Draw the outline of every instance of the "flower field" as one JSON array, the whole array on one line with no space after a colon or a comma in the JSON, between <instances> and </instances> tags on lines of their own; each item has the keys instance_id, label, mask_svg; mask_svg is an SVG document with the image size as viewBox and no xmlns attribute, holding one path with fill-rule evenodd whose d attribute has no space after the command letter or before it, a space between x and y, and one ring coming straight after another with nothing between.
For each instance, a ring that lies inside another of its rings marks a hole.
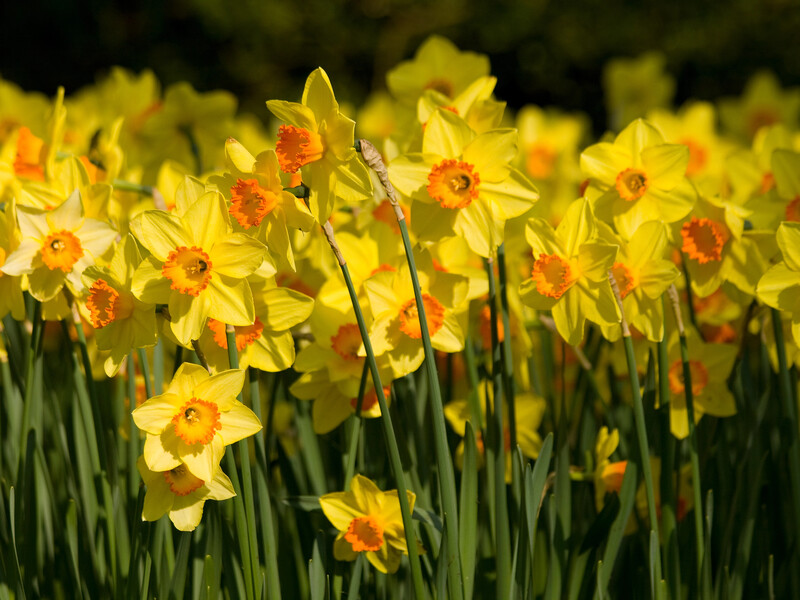
<instances>
[{"instance_id":1,"label":"flower field","mask_svg":"<svg viewBox=\"0 0 800 600\"><path fill-rule=\"evenodd\" d=\"M236 97L225 91L200 92L184 81L163 87L152 72L115 68L91 87L49 97L0 81L0 598L364 598L723 599L800 597L800 445L797 374L800 352L800 89L786 88L767 70L754 75L736 98L708 98L672 106L675 83L658 54L609 61L604 74L609 129L597 138L586 115L529 104L513 112L499 96L488 58L434 35L387 73L386 91L373 93L360 107L336 101L336 84L321 67L311 71L295 98L267 99L261 115L238 113Z\"/></svg>"}]
</instances>

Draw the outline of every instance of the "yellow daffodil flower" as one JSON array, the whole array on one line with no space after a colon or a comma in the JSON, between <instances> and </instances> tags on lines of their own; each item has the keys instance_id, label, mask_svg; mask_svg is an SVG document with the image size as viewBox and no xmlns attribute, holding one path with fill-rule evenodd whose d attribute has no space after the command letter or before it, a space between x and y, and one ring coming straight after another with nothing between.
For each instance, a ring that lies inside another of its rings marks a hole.
<instances>
[{"instance_id":1,"label":"yellow daffodil flower","mask_svg":"<svg viewBox=\"0 0 800 600\"><path fill-rule=\"evenodd\" d=\"M669 286L680 276L680 272L672 262L664 258L667 250L668 241L666 225L652 220L638 228L629 242L625 242L620 236L615 235L609 226L601 222L597 224L600 238L609 243L619 245L619 252L611 270L618 285L623 304L623 308L627 321L641 332L651 341L656 342L663 339L664 332L663 315L660 298ZM604 337L615 342L621 335L621 328L615 325L602 327Z\"/></svg>"},{"instance_id":2,"label":"yellow daffodil flower","mask_svg":"<svg viewBox=\"0 0 800 600\"><path fill-rule=\"evenodd\" d=\"M505 221L526 212L539 197L535 187L522 173L509 165L516 155L516 131L511 129L494 130L478 135L458 115L439 109L432 115L427 124L423 141L422 153L407 154L392 161L389 167L389 175L394 186L402 193L413 198L411 220L414 231L424 241L435 241L456 235L463 237L474 251L481 256L489 258L503 241Z\"/></svg>"},{"instance_id":3,"label":"yellow daffodil flower","mask_svg":"<svg viewBox=\"0 0 800 600\"><path fill-rule=\"evenodd\" d=\"M310 187L309 205L311 212L320 224L325 223L333 211L335 197L339 197L348 203L360 201L372 195L372 186L367 168L360 161L354 148L354 122L341 114L328 75L319 67L309 75L303 93L301 103L273 100L267 102L268 109L277 117L289 124L280 126L276 153L281 170L285 173L295 173L302 169L303 182Z\"/></svg>"},{"instance_id":4,"label":"yellow daffodil flower","mask_svg":"<svg viewBox=\"0 0 800 600\"><path fill-rule=\"evenodd\" d=\"M364 552L367 559L376 569L383 573L393 573L397 571L401 556L408 553L397 489L383 492L369 479L357 474L352 478L350 491L326 494L319 499L324 514L339 532L333 546L334 557L338 560L347 561L354 561L360 553ZM406 491L410 508L413 512L416 496L412 491Z\"/></svg>"},{"instance_id":5,"label":"yellow daffodil flower","mask_svg":"<svg viewBox=\"0 0 800 600\"><path fill-rule=\"evenodd\" d=\"M685 217L691 210L696 200L696 192L685 176L689 158L689 148L680 144L666 144L660 131L647 121L637 119L622 131L613 142L602 142L589 147L581 155L581 169L590 182L586 194L594 200L596 213L600 219L610 223L613 219L616 230L628 240L642 223L653 220L671 223Z\"/></svg>"},{"instance_id":6,"label":"yellow daffodil flower","mask_svg":"<svg viewBox=\"0 0 800 600\"><path fill-rule=\"evenodd\" d=\"M224 371L211 376L203 367L185 362L175 374L165 393L152 397L131 413L138 428L148 433L144 448L144 458L148 468L155 471L168 471L183 464L194 477L207 481L212 480L221 460L226 446L258 432L262 427L260 421L252 411L236 399L244 384L245 373L242 369Z\"/></svg>"},{"instance_id":7,"label":"yellow daffodil flower","mask_svg":"<svg viewBox=\"0 0 800 600\"><path fill-rule=\"evenodd\" d=\"M207 481L202 480L192 474L185 465L181 463L171 469L159 472L149 469L143 456L137 460L137 468L147 488L143 506L142 521L156 521L167 513L175 528L182 531L193 531L199 524L202 518L204 504L206 500L223 500L236 496L231 482L219 467L214 473L213 478Z\"/></svg>"},{"instance_id":8,"label":"yellow daffodil flower","mask_svg":"<svg viewBox=\"0 0 800 600\"><path fill-rule=\"evenodd\" d=\"M131 223L132 230L140 243L151 253L135 271L132 286L133 294L143 302L168 305L172 332L181 344L186 345L199 338L208 317L227 324L246 327L253 324L255 319L252 293L246 278L258 269L264 260L266 252L264 245L244 233L233 233L223 198L218 192L208 192L193 202L187 195L178 197L177 215L157 210L146 211Z\"/></svg>"},{"instance_id":9,"label":"yellow daffodil flower","mask_svg":"<svg viewBox=\"0 0 800 600\"><path fill-rule=\"evenodd\" d=\"M443 109L458 115L462 116L471 129L478 133L483 133L498 127L502 120L506 102L500 102L491 98L496 82L496 77L481 77L468 86L464 91L454 97L450 97L433 88L425 89L417 104L417 119L424 127L431 116L439 109Z\"/></svg>"},{"instance_id":10,"label":"yellow daffodil flower","mask_svg":"<svg viewBox=\"0 0 800 600\"><path fill-rule=\"evenodd\" d=\"M290 329L306 320L312 312L314 300L303 294L287 288L275 286L274 281L251 279L251 288L253 292L255 316L254 322L247 326L234 326L240 368L245 369L251 367L270 372L278 372L289 368L295 360L295 345ZM212 371L220 371L229 368L228 348L225 323L210 317L199 340L200 346Z\"/></svg>"},{"instance_id":11,"label":"yellow daffodil flower","mask_svg":"<svg viewBox=\"0 0 800 600\"><path fill-rule=\"evenodd\" d=\"M545 409L545 403L544 399L529 392L518 392L515 397L515 410L517 442L524 457L533 459L537 458L542 445L542 441L538 431ZM471 421L471 414L467 400L459 399L448 403L444 408L444 413L449 424L458 435L463 438L466 430L466 421ZM505 481L510 484L512 480L512 462L513 450L510 446L510 435L507 408L504 404L503 420L504 424L504 443L506 463L505 468ZM474 423L472 424L476 431L478 454L478 468L482 468L484 463L484 441ZM463 469L464 447L463 439L456 449L455 457L456 465ZM481 386L479 394L482 396L480 401L481 411L485 415L485 386ZM493 406L492 399L489 404Z\"/></svg>"},{"instance_id":12,"label":"yellow daffodil flower","mask_svg":"<svg viewBox=\"0 0 800 600\"><path fill-rule=\"evenodd\" d=\"M675 79L664 71L666 59L662 54L655 52L648 52L636 58L619 58L609 61L604 68L603 77L603 84L610 125L613 130L618 131L634 120L644 116L649 109L670 106L675 88Z\"/></svg>"},{"instance_id":13,"label":"yellow daffodil flower","mask_svg":"<svg viewBox=\"0 0 800 600\"><path fill-rule=\"evenodd\" d=\"M757 295L759 299L770 307L784 311L791 316L793 337L796 343L800 345L800 288L800 224L792 222L784 222L779 227L776 235L778 244L783 256L783 260L769 269L760 279L757 286Z\"/></svg>"},{"instance_id":14,"label":"yellow daffodil flower","mask_svg":"<svg viewBox=\"0 0 800 600\"><path fill-rule=\"evenodd\" d=\"M736 403L727 385L727 379L731 372L738 350L734 344L706 344L690 329L687 333L695 422L699 422L704 414L720 417L731 416L736 413ZM670 426L672 434L680 440L688 436L688 420L685 396L684 373L680 355L679 339L676 332L668 345L669 363L668 378L670 394Z\"/></svg>"},{"instance_id":15,"label":"yellow daffodil flower","mask_svg":"<svg viewBox=\"0 0 800 600\"><path fill-rule=\"evenodd\" d=\"M374 319L370 332L374 352L377 357L387 354L396 378L409 374L420 366L424 357L421 328L410 274L407 264L403 264L395 271L381 271L364 283ZM426 254L417 258L417 267L429 334L433 348L447 352L457 352L463 349L464 335L454 311L465 301L468 288L467 280L464 276L434 270L430 256Z\"/></svg>"},{"instance_id":16,"label":"yellow daffodil flower","mask_svg":"<svg viewBox=\"0 0 800 600\"><path fill-rule=\"evenodd\" d=\"M117 233L106 223L85 217L80 195L76 189L64 203L49 212L17 207L17 214L22 240L17 248L6 259L1 271L10 276L28 275L29 291L37 299L43 302L54 298L67 284L72 293L78 296L82 295L84 288L81 278L82 273L110 248Z\"/></svg>"},{"instance_id":17,"label":"yellow daffodil flower","mask_svg":"<svg viewBox=\"0 0 800 600\"><path fill-rule=\"evenodd\" d=\"M577 345L582 339L586 319L599 324L609 326L619 323L619 310L608 280L608 274L614 263L618 248L596 238L597 225L588 200L580 199L571 204L559 226L554 231L551 225L542 219L531 219L526 230L526 237L532 248L535 261L530 277L520 285L521 301L537 310L551 310L559 334L571 345Z\"/></svg>"},{"instance_id":18,"label":"yellow daffodil flower","mask_svg":"<svg viewBox=\"0 0 800 600\"><path fill-rule=\"evenodd\" d=\"M272 254L294 271L295 267L294 256L287 227L308 231L312 228L315 220L302 200L283 190L277 156L273 150L268 150L254 157L236 140L229 138L226 144L226 159L228 172L223 177L212 177L209 181L220 190L229 202L229 211L239 228L267 245Z\"/></svg>"},{"instance_id":19,"label":"yellow daffodil flower","mask_svg":"<svg viewBox=\"0 0 800 600\"><path fill-rule=\"evenodd\" d=\"M427 38L417 50L413 59L402 62L387 73L387 88L399 102L413 107L426 89L433 89L447 97L453 99L479 78L489 76L490 66L487 56L467 51L461 51L451 42L445 38L435 35Z\"/></svg>"},{"instance_id":20,"label":"yellow daffodil flower","mask_svg":"<svg viewBox=\"0 0 800 600\"><path fill-rule=\"evenodd\" d=\"M699 297L705 297L717 290L724 281L728 281L747 294L754 295L757 282L768 266L760 254L756 243L744 230L744 219L751 213L746 209L718 198L708 199L700 197L691 216L673 226L673 236L682 251L693 290Z\"/></svg>"},{"instance_id":21,"label":"yellow daffodil flower","mask_svg":"<svg viewBox=\"0 0 800 600\"><path fill-rule=\"evenodd\" d=\"M111 352L105 361L104 368L109 378L116 374L125 358L132 349L155 345L157 338L157 330L154 304L145 303L135 298L130 289L134 273L141 260L140 254L133 238L129 234L116 248L115 254L108 267L89 266L83 273L83 281L88 291L88 295L85 299L85 306L89 313L89 319L94 329L98 350Z\"/></svg>"},{"instance_id":22,"label":"yellow daffodil flower","mask_svg":"<svg viewBox=\"0 0 800 600\"><path fill-rule=\"evenodd\" d=\"M4 208L0 213L0 319L10 312L12 317L16 320L21 321L25 319L25 308L22 290L22 278L4 273L2 269L7 259L19 245L20 239L20 233L16 225L16 213L13 201L6 204Z\"/></svg>"},{"instance_id":23,"label":"yellow daffodil flower","mask_svg":"<svg viewBox=\"0 0 800 600\"><path fill-rule=\"evenodd\" d=\"M745 142L749 142L762 127L783 123L787 128L796 129L798 124L798 113L800 109L800 88L783 89L777 77L770 71L760 71L750 78L740 98L727 98L719 101L720 119L725 129Z\"/></svg>"}]
</instances>

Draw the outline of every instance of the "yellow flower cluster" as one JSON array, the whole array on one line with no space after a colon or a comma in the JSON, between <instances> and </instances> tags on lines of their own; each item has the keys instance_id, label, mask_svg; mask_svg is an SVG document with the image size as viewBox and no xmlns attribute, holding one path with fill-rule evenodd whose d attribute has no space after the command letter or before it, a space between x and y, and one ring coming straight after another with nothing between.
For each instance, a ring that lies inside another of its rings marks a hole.
<instances>
[{"instance_id":1,"label":"yellow flower cluster","mask_svg":"<svg viewBox=\"0 0 800 600\"><path fill-rule=\"evenodd\" d=\"M678 438L688 435L683 379L675 329L661 299L672 284L684 290L697 326L689 335L695 417L732 415L736 408L726 384L742 334L763 321L761 304L779 309L790 321L795 344L800 344L800 156L796 90L783 90L771 75L760 74L737 100L690 103L673 112L669 106L674 85L657 55L610 65L606 79L612 131L588 146L586 117L533 106L521 108L512 128L485 57L460 51L444 38L432 37L409 59L388 73L388 93L376 93L357 114L359 128L339 105L324 69L310 73L299 102L269 100L266 107L279 121L276 138L236 110L235 98L223 91L202 93L181 82L162 91L153 74L114 69L103 82L69 99L61 90L52 102L0 80L11 101L0 109L0 316L24 319L24 292L41 302L45 319L64 319L74 307L93 328L98 361L109 378L115 376L132 350L164 343L196 351L210 370L184 363L168 387L134 410L134 421L148 435L139 468L149 489L143 517L154 520L167 512L179 529L192 529L199 523L203 500L229 498L234 490L218 466L226 445L259 431L258 418L234 398L244 384L244 370L229 370L228 339L234 339L241 366L275 372L293 368L300 374L290 389L297 398L313 400L313 428L320 434L333 430L359 407L364 417L381 416L374 392L358 399L366 354L351 300L321 227L334 227L362 306L387 397L393 381L416 371L423 362L422 327L397 219L408 222L430 340L439 353L452 355L450 423L463 436L468 392L459 355L468 339L490 349L487 272L504 246L510 330L498 333L511 341L518 398L518 434L527 457L539 452L543 400L534 394L527 359L538 350L525 325L551 326L569 346L580 347L588 322L611 343L619 340L622 317L630 324L641 355L666 337L669 345L672 430ZM334 547L335 557L348 560L364 550L378 569L394 571L405 548L394 498L357 477L350 493L324 497L323 509L341 533ZM396 205L357 152L359 137L372 140L389 168L384 182L400 194ZM620 353L613 347L600 361L614 366ZM608 450L596 479L607 483Z\"/></svg>"}]
</instances>

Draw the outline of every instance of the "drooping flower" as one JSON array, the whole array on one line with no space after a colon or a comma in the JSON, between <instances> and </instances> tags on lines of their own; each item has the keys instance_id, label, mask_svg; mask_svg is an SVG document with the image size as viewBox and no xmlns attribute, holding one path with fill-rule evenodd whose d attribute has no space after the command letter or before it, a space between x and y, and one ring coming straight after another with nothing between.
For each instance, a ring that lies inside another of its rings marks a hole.
<instances>
[{"instance_id":1,"label":"drooping flower","mask_svg":"<svg viewBox=\"0 0 800 600\"><path fill-rule=\"evenodd\" d=\"M17 214L22 240L19 245L6 259L1 271L11 276L28 275L30 293L37 299L43 302L54 298L67 284L73 294L82 295L84 288L81 278L82 273L110 248L116 234L109 224L93 219L85 218L80 193L76 189L65 202L51 211L41 211L17 206Z\"/></svg>"},{"instance_id":2,"label":"drooping flower","mask_svg":"<svg viewBox=\"0 0 800 600\"><path fill-rule=\"evenodd\" d=\"M153 304L145 303L135 298L130 288L135 270L142 260L134 239L129 235L120 242L108 267L89 266L83 273L83 281L89 293L85 300L85 306L89 313L89 319L95 329L95 334L98 350L111 352L104 364L106 374L111 378L117 373L124 359L132 349L154 345L157 340L156 318Z\"/></svg>"},{"instance_id":3,"label":"drooping flower","mask_svg":"<svg viewBox=\"0 0 800 600\"><path fill-rule=\"evenodd\" d=\"M681 144L666 144L660 131L647 121L638 118L622 131L613 142L603 142L590 146L581 155L581 170L590 179L586 195L594 200L597 217L609 223L613 220L616 230L628 240L642 223L653 220L671 223L683 218L691 211L696 199L696 192L685 175L690 156L688 147Z\"/></svg>"},{"instance_id":4,"label":"drooping flower","mask_svg":"<svg viewBox=\"0 0 800 600\"><path fill-rule=\"evenodd\" d=\"M147 488L143 505L142 520L155 521L167 514L175 527L182 531L193 531L199 524L202 518L204 504L206 500L225 500L235 495L231 481L218 467L211 480L205 481L193 475L185 465L181 463L171 469L159 472L149 469L143 455L137 460L137 468Z\"/></svg>"},{"instance_id":5,"label":"drooping flower","mask_svg":"<svg viewBox=\"0 0 800 600\"><path fill-rule=\"evenodd\" d=\"M225 371L212 375L198 365L184 363L175 374L166 392L151 398L133 411L132 416L138 428L148 433L144 448L144 459L149 469L156 471L168 471L184 464L193 476L204 481L211 481L224 453L225 446L258 432L262 427L260 421L252 411L236 399L244 383L245 372L239 369Z\"/></svg>"},{"instance_id":6,"label":"drooping flower","mask_svg":"<svg viewBox=\"0 0 800 600\"><path fill-rule=\"evenodd\" d=\"M324 224L333 211L335 196L347 202L356 202L372 196L372 184L366 167L358 160L354 145L354 122L341 114L328 76L323 69L318 68L310 74L306 82L301 103L273 100L267 101L267 107L274 115L289 124L280 126L276 153L281 170L286 173L295 173L301 170L303 182L310 187L309 205L311 212L320 224Z\"/></svg>"},{"instance_id":7,"label":"drooping flower","mask_svg":"<svg viewBox=\"0 0 800 600\"><path fill-rule=\"evenodd\" d=\"M382 573L393 573L397 571L402 555L408 553L407 546L397 490L383 492L369 479L359 474L352 478L350 491L330 493L320 497L320 504L325 515L339 532L333 546L334 556L337 560L354 561L362 551L370 563ZM412 491L406 491L410 508L413 512L416 495Z\"/></svg>"},{"instance_id":8,"label":"drooping flower","mask_svg":"<svg viewBox=\"0 0 800 600\"><path fill-rule=\"evenodd\" d=\"M608 280L608 273L615 261L618 247L596 239L596 225L589 200L583 199L574 201L556 230L543 219L531 219L526 230L526 238L533 249L534 263L530 278L522 283L519 291L522 302L538 310L550 310L559 334L571 345L577 345L582 338L586 318L601 325L611 326L619 322L619 310Z\"/></svg>"},{"instance_id":9,"label":"drooping flower","mask_svg":"<svg viewBox=\"0 0 800 600\"><path fill-rule=\"evenodd\" d=\"M194 201L183 195L178 196L177 215L158 210L146 211L131 223L132 230L141 244L151 253L140 265L133 276L132 291L140 301L157 304L168 304L171 330L181 344L186 345L199 338L209 317L234 326L250 326L255 320L252 292L246 278L258 269L265 259L266 249L264 245L244 233L233 233L222 196L217 192L208 192Z\"/></svg>"},{"instance_id":10,"label":"drooping flower","mask_svg":"<svg viewBox=\"0 0 800 600\"><path fill-rule=\"evenodd\" d=\"M427 124L423 141L422 153L412 153L399 157L390 163L389 172L392 183L400 192L414 199L411 215L412 227L421 240L434 241L457 235L465 239L475 253L488 258L503 241L505 221L526 212L539 197L536 189L527 177L510 165L516 154L516 131L508 129L493 130L479 135L472 130L461 117L448 111L438 110L432 115Z\"/></svg>"}]
</instances>

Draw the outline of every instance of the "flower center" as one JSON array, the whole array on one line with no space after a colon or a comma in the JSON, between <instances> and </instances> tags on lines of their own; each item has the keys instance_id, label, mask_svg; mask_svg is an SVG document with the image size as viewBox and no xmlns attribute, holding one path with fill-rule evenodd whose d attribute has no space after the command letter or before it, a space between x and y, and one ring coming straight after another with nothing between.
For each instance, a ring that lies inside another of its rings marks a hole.
<instances>
[{"instance_id":1,"label":"flower center","mask_svg":"<svg viewBox=\"0 0 800 600\"><path fill-rule=\"evenodd\" d=\"M383 533L383 528L375 517L368 515L361 517L357 517L352 520L344 537L347 542L351 544L354 552L371 551L378 551L382 546L384 542Z\"/></svg>"},{"instance_id":2,"label":"flower center","mask_svg":"<svg viewBox=\"0 0 800 600\"><path fill-rule=\"evenodd\" d=\"M689 161L687 165L686 174L689 177L695 176L703 170L708 161L708 152L705 146L701 145L691 138L684 138L679 142L689 148Z\"/></svg>"},{"instance_id":3,"label":"flower center","mask_svg":"<svg viewBox=\"0 0 800 600\"><path fill-rule=\"evenodd\" d=\"M413 339L421 339L422 335L420 321L415 299L412 298L403 304L399 312L400 322L400 330ZM426 293L422 295L423 302L429 334L432 337L440 330L443 325L445 310L442 304L434 297Z\"/></svg>"},{"instance_id":4,"label":"flower center","mask_svg":"<svg viewBox=\"0 0 800 600\"><path fill-rule=\"evenodd\" d=\"M99 329L116 320L126 319L132 314L134 306L132 297L126 293L121 294L102 279L98 279L91 286L86 304L90 312L90 319L94 329Z\"/></svg>"},{"instance_id":5,"label":"flower center","mask_svg":"<svg viewBox=\"0 0 800 600\"><path fill-rule=\"evenodd\" d=\"M470 205L473 200L477 199L480 179L471 164L453 159L446 159L433 166L428 176L427 193L444 208L464 208Z\"/></svg>"},{"instance_id":6,"label":"flower center","mask_svg":"<svg viewBox=\"0 0 800 600\"><path fill-rule=\"evenodd\" d=\"M601 475L602 480L606 490L609 491L620 492L622 483L627 465L627 461L620 461L607 464L603 469Z\"/></svg>"},{"instance_id":7,"label":"flower center","mask_svg":"<svg viewBox=\"0 0 800 600\"><path fill-rule=\"evenodd\" d=\"M221 429L220 416L216 402L202 400L194 397L181 407L180 411L173 416L172 421L176 435L189 445L198 444L209 444L217 431Z\"/></svg>"},{"instance_id":8,"label":"flower center","mask_svg":"<svg viewBox=\"0 0 800 600\"><path fill-rule=\"evenodd\" d=\"M279 139L276 146L276 150L281 170L286 173L296 173L302 166L321 159L325 151L322 138L318 133L290 125L282 125L279 129Z\"/></svg>"},{"instance_id":9,"label":"flower center","mask_svg":"<svg viewBox=\"0 0 800 600\"><path fill-rule=\"evenodd\" d=\"M727 240L724 228L718 223L707 218L699 218L695 216L688 222L683 224L681 231L683 242L682 250L689 258L697 260L701 265L711 261L720 261L723 247Z\"/></svg>"},{"instance_id":10,"label":"flower center","mask_svg":"<svg viewBox=\"0 0 800 600\"><path fill-rule=\"evenodd\" d=\"M775 181L774 176L772 172L768 172L763 175L761 180L758 193L761 195L765 194L770 191L775 187Z\"/></svg>"},{"instance_id":11,"label":"flower center","mask_svg":"<svg viewBox=\"0 0 800 600\"><path fill-rule=\"evenodd\" d=\"M237 183L231 187L231 204L229 212L244 229L258 226L266 215L270 214L279 201L275 193L260 187L257 179L237 179Z\"/></svg>"},{"instance_id":12,"label":"flower center","mask_svg":"<svg viewBox=\"0 0 800 600\"><path fill-rule=\"evenodd\" d=\"M636 169L628 168L618 174L616 178L616 188L621 198L626 201L635 201L642 197L646 192L648 188L648 180L647 176L643 171Z\"/></svg>"},{"instance_id":13,"label":"flower center","mask_svg":"<svg viewBox=\"0 0 800 600\"><path fill-rule=\"evenodd\" d=\"M204 481L198 478L191 473L184 464L183 463L171 470L163 472L163 476L173 494L180 496L185 496L198 489L204 484Z\"/></svg>"},{"instance_id":14,"label":"flower center","mask_svg":"<svg viewBox=\"0 0 800 600\"><path fill-rule=\"evenodd\" d=\"M362 414L371 411L378 403L378 399L374 387L371 388L365 392L362 402ZM391 392L391 386L383 386L384 397L389 399ZM354 411L357 407L358 399L359 398L355 397L350 399L350 405Z\"/></svg>"},{"instance_id":15,"label":"flower center","mask_svg":"<svg viewBox=\"0 0 800 600\"><path fill-rule=\"evenodd\" d=\"M620 262L615 262L612 267L612 273L617 283L620 293L621 298L625 298L636 286L636 282L633 274L629 268L624 264Z\"/></svg>"},{"instance_id":16,"label":"flower center","mask_svg":"<svg viewBox=\"0 0 800 600\"><path fill-rule=\"evenodd\" d=\"M47 267L51 270L60 269L64 272L70 272L75 264L84 254L80 241L71 231L66 230L62 230L50 234L44 241L41 251L42 260Z\"/></svg>"},{"instance_id":17,"label":"flower center","mask_svg":"<svg viewBox=\"0 0 800 600\"><path fill-rule=\"evenodd\" d=\"M785 212L786 220L796 222L800 221L800 195L796 195L793 199L787 206ZM2 263L0 261L0 266Z\"/></svg>"},{"instance_id":18,"label":"flower center","mask_svg":"<svg viewBox=\"0 0 800 600\"><path fill-rule=\"evenodd\" d=\"M572 275L572 270L568 262L556 254L550 255L541 253L535 262L532 271L532 278L536 283L537 291L541 294L545 296L557 299L561 297L564 293L574 282L576 278Z\"/></svg>"},{"instance_id":19,"label":"flower center","mask_svg":"<svg viewBox=\"0 0 800 600\"><path fill-rule=\"evenodd\" d=\"M370 272L370 277L378 273L383 272L396 272L397 269L391 265L386 263L382 263L377 267Z\"/></svg>"},{"instance_id":20,"label":"flower center","mask_svg":"<svg viewBox=\"0 0 800 600\"><path fill-rule=\"evenodd\" d=\"M162 268L162 274L171 281L171 288L185 294L197 296L206 288L211 278L212 264L208 255L200 248L194 246L190 248L179 246L169 254Z\"/></svg>"},{"instance_id":21,"label":"flower center","mask_svg":"<svg viewBox=\"0 0 800 600\"><path fill-rule=\"evenodd\" d=\"M357 324L350 323L340 326L336 334L331 337L331 345L333 350L344 359L348 361L354 361L362 359L357 355L362 342L360 331Z\"/></svg>"},{"instance_id":22,"label":"flower center","mask_svg":"<svg viewBox=\"0 0 800 600\"><path fill-rule=\"evenodd\" d=\"M424 89L432 89L450 98L453 98L454 92L454 86L452 82L443 78L435 78L430 80L425 84Z\"/></svg>"},{"instance_id":23,"label":"flower center","mask_svg":"<svg viewBox=\"0 0 800 600\"><path fill-rule=\"evenodd\" d=\"M253 324L245 326L234 326L236 345L238 351L241 351L261 337L263 329L263 324L257 316ZM214 342L220 347L227 350L228 349L226 328L226 324L210 317L207 322L207 326L213 333Z\"/></svg>"},{"instance_id":24,"label":"flower center","mask_svg":"<svg viewBox=\"0 0 800 600\"><path fill-rule=\"evenodd\" d=\"M748 130L751 137L762 127L772 125L780 121L780 117L776 110L766 107L762 107L752 111L749 116L748 121Z\"/></svg>"},{"instance_id":25,"label":"flower center","mask_svg":"<svg viewBox=\"0 0 800 600\"><path fill-rule=\"evenodd\" d=\"M693 396L698 396L706 386L708 382L708 372L705 366L702 362L695 360L690 360L689 364L692 383L692 392ZM670 389L673 394L678 395L685 393L685 385L682 360L676 360L670 367L668 373L668 380Z\"/></svg>"},{"instance_id":26,"label":"flower center","mask_svg":"<svg viewBox=\"0 0 800 600\"><path fill-rule=\"evenodd\" d=\"M553 173L557 157L557 153L544 143L538 143L533 145L527 153L526 166L528 172L534 179L548 179Z\"/></svg>"},{"instance_id":27,"label":"flower center","mask_svg":"<svg viewBox=\"0 0 800 600\"><path fill-rule=\"evenodd\" d=\"M20 127L17 144L17 152L14 162L14 171L17 176L35 180L44 181L44 170L43 166L45 161L47 150L43 140L32 134L29 128L25 127Z\"/></svg>"}]
</instances>

